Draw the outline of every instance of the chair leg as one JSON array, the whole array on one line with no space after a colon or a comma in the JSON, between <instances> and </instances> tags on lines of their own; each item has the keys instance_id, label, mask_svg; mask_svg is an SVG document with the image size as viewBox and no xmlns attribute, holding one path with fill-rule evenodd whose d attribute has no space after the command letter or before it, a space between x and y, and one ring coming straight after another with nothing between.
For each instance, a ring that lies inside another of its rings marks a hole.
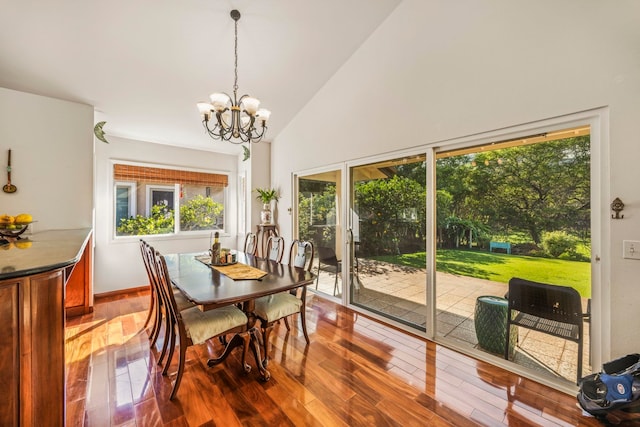
<instances>
[{"instance_id":1,"label":"chair leg","mask_svg":"<svg viewBox=\"0 0 640 427\"><path fill-rule=\"evenodd\" d=\"M187 346L185 337L180 336L180 344L179 358L178 369L176 379L169 399L172 400L175 396L179 387L183 373L186 355L186 348Z\"/></svg>"},{"instance_id":2,"label":"chair leg","mask_svg":"<svg viewBox=\"0 0 640 427\"><path fill-rule=\"evenodd\" d=\"M176 325L172 324L170 330L171 330L169 339L168 337L166 341L170 341L169 346L169 351L167 356L167 360L164 366L164 368L162 372L162 375L167 375L168 369L171 364L175 348L176 326Z\"/></svg>"},{"instance_id":3,"label":"chair leg","mask_svg":"<svg viewBox=\"0 0 640 427\"><path fill-rule=\"evenodd\" d=\"M172 357L173 348L175 345L175 326L169 316L165 316L165 335L163 344L160 356L158 359L158 365L162 365L164 358L167 353L168 347L170 351L170 357ZM169 360L165 367L171 363L171 360ZM166 374L166 368L165 371Z\"/></svg>"},{"instance_id":4,"label":"chair leg","mask_svg":"<svg viewBox=\"0 0 640 427\"><path fill-rule=\"evenodd\" d=\"M288 331L292 330L290 329L290 325L289 325L287 317L286 317L284 318L283 319L283 320L287 329L287 331Z\"/></svg>"},{"instance_id":5,"label":"chair leg","mask_svg":"<svg viewBox=\"0 0 640 427\"><path fill-rule=\"evenodd\" d=\"M333 295L335 296L337 295L338 287L338 272L339 274L337 267L336 270L334 284L334 291Z\"/></svg>"},{"instance_id":6,"label":"chair leg","mask_svg":"<svg viewBox=\"0 0 640 427\"><path fill-rule=\"evenodd\" d=\"M303 300L303 304L300 308L300 316L302 329L307 345L308 343L309 345L310 341L307 331L306 324L306 314L305 316L306 310L306 305Z\"/></svg>"},{"instance_id":7,"label":"chair leg","mask_svg":"<svg viewBox=\"0 0 640 427\"><path fill-rule=\"evenodd\" d=\"M161 318L161 308L157 303L154 312L154 319L149 332L150 347L154 347L158 337L159 332L158 330L160 326L161 320L159 317Z\"/></svg>"},{"instance_id":8,"label":"chair leg","mask_svg":"<svg viewBox=\"0 0 640 427\"><path fill-rule=\"evenodd\" d=\"M154 290L151 290L150 299L149 311L148 312L147 317L143 326L142 329L146 329L152 317L153 311L154 311L155 301L155 297L153 291Z\"/></svg>"},{"instance_id":9,"label":"chair leg","mask_svg":"<svg viewBox=\"0 0 640 427\"><path fill-rule=\"evenodd\" d=\"M269 339L273 328L273 324L274 323L270 322L265 326L267 327L262 328L262 332L264 352L264 357L262 361L264 367L265 366L266 367L268 363L269 359Z\"/></svg>"},{"instance_id":10,"label":"chair leg","mask_svg":"<svg viewBox=\"0 0 640 427\"><path fill-rule=\"evenodd\" d=\"M153 324L152 329L150 333L150 343L151 347L155 346L156 342L158 338L162 323L163 317L163 306L160 302L160 300L156 298L155 305L155 320ZM157 293L156 296L157 298Z\"/></svg>"}]
</instances>

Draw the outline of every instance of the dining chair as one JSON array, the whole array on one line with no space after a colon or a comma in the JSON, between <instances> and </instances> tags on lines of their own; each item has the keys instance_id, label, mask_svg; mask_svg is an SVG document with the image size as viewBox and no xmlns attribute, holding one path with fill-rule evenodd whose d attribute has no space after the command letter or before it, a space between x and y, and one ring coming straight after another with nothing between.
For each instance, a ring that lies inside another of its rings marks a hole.
<instances>
[{"instance_id":1,"label":"dining chair","mask_svg":"<svg viewBox=\"0 0 640 427\"><path fill-rule=\"evenodd\" d=\"M244 246L244 252L251 255L256 255L258 246L258 242L256 234L254 233L249 232L246 236Z\"/></svg>"},{"instance_id":2,"label":"dining chair","mask_svg":"<svg viewBox=\"0 0 640 427\"><path fill-rule=\"evenodd\" d=\"M158 365L162 365L171 337L171 331L169 327L169 319L166 306L164 300L161 296L159 281L155 264L155 249L145 241L141 239L140 245L144 264L147 271L150 287L151 300L150 301L150 313L153 308L153 323L151 331L149 332L150 346L154 347L160 334L163 323L165 326L165 334L160 355L157 361ZM179 311L195 307L179 290L172 287L173 293Z\"/></svg>"},{"instance_id":3,"label":"dining chair","mask_svg":"<svg viewBox=\"0 0 640 427\"><path fill-rule=\"evenodd\" d=\"M312 266L314 257L314 248L313 244L309 241L302 241L297 239L292 242L290 247L289 258L289 264L306 270L311 271Z\"/></svg>"},{"instance_id":4,"label":"dining chair","mask_svg":"<svg viewBox=\"0 0 640 427\"><path fill-rule=\"evenodd\" d=\"M290 331L290 327L287 320L289 316L299 313L301 321L302 330L307 344L311 343L306 328L306 320L305 316L306 304L306 285L288 292L283 292L258 298L255 302L254 315L260 320L264 354L263 363L266 367L269 359L269 340L273 325L282 318L288 330ZM290 250L289 266L294 266L310 271L313 262L314 250L312 243L307 241L293 240Z\"/></svg>"},{"instance_id":5,"label":"dining chair","mask_svg":"<svg viewBox=\"0 0 640 427\"><path fill-rule=\"evenodd\" d=\"M267 242L267 251L266 249L267 258L272 261L281 262L283 257L284 253L285 242L283 237L279 236L270 236Z\"/></svg>"},{"instance_id":6,"label":"dining chair","mask_svg":"<svg viewBox=\"0 0 640 427\"><path fill-rule=\"evenodd\" d=\"M340 259L339 261L333 248L320 246L318 248L318 271L316 279L316 291L318 288L319 278L321 269L323 264L327 266L331 267L335 275L333 296L336 296L338 289L338 277L341 272L342 263Z\"/></svg>"},{"instance_id":7,"label":"dining chair","mask_svg":"<svg viewBox=\"0 0 640 427\"><path fill-rule=\"evenodd\" d=\"M165 258L160 253L155 252L156 267L160 285L159 287L161 294L168 309L169 325L172 330L168 358L162 373L166 376L172 360L177 336L179 348L179 356L177 374L169 399L171 400L176 396L184 371L187 347L204 343L210 339L232 333L238 333L243 340L243 346L242 365L245 372L247 372L246 355L247 357L250 341L250 333L247 327L248 319L245 313L234 305L226 306L202 312L197 306L184 310L179 310L175 299Z\"/></svg>"},{"instance_id":8,"label":"dining chair","mask_svg":"<svg viewBox=\"0 0 640 427\"><path fill-rule=\"evenodd\" d=\"M152 347L155 343L157 338L157 331L160 326L161 321L157 318L161 317L161 308L159 298L160 298L156 290L156 286L152 283L153 279L152 272L147 253L149 245L146 241L140 238L140 248L144 266L149 281L150 291L150 297L149 308L145 322L142 329L146 329L153 317L153 321L151 324L151 328L149 332L149 337Z\"/></svg>"}]
</instances>

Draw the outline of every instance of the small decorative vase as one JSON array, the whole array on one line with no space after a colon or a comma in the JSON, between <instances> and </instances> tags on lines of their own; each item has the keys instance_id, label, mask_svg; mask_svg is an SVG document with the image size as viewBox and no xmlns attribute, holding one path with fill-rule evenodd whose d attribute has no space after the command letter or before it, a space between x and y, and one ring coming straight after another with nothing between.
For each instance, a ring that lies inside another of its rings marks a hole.
<instances>
[{"instance_id":1,"label":"small decorative vase","mask_svg":"<svg viewBox=\"0 0 640 427\"><path fill-rule=\"evenodd\" d=\"M263 224L270 225L272 222L272 216L271 205L269 204L263 204L263 208L261 212L261 223Z\"/></svg>"}]
</instances>

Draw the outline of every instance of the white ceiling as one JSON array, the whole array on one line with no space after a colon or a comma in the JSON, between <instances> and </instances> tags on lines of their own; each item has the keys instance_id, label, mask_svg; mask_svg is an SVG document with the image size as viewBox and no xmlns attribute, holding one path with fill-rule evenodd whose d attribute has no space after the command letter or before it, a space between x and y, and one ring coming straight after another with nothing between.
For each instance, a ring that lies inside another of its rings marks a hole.
<instances>
[{"instance_id":1,"label":"white ceiling","mask_svg":"<svg viewBox=\"0 0 640 427\"><path fill-rule=\"evenodd\" d=\"M395 8L401 0L111 0L107 1L87 0L0 0L0 87L89 104L95 107L97 120L105 120L106 135L223 152L239 152L239 147L225 142L213 141L205 134L195 103L207 100L210 93L220 91L231 93L233 84L233 22L228 13L237 8L243 15L238 24L239 52L238 77L239 95L247 93L260 99L263 107L272 111L266 140L272 140ZM326 125L326 120L319 120L318 126Z\"/></svg>"}]
</instances>

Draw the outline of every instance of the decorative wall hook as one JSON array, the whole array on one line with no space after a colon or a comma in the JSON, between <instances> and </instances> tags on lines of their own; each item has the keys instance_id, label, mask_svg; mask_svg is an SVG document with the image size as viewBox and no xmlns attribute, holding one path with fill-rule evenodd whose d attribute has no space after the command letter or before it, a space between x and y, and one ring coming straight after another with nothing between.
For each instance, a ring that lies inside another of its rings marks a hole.
<instances>
[{"instance_id":1,"label":"decorative wall hook","mask_svg":"<svg viewBox=\"0 0 640 427\"><path fill-rule=\"evenodd\" d=\"M612 202L610 206L611 208L615 213L615 215L612 214L612 219L623 219L625 215L620 215L620 213L624 208L624 203L619 199L621 198L615 198L613 202Z\"/></svg>"}]
</instances>

